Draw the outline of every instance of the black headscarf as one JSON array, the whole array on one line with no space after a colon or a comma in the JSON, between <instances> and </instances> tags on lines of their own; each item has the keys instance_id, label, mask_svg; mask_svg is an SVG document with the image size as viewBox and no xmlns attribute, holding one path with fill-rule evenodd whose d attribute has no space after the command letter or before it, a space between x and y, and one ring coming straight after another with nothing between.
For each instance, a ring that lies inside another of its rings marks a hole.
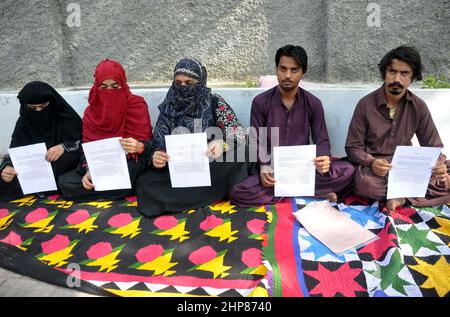
<instances>
[{"instance_id":1,"label":"black headscarf","mask_svg":"<svg viewBox=\"0 0 450 317\"><path fill-rule=\"evenodd\" d=\"M20 115L13 133L10 148L45 142L47 148L66 142L75 142L81 140L82 130L82 122L80 117L75 111L57 91L49 85L43 82L35 81L25 85L18 95L20 103ZM50 101L49 106L40 111L36 111L29 108L26 104L42 104Z\"/></svg>"},{"instance_id":2,"label":"black headscarf","mask_svg":"<svg viewBox=\"0 0 450 317\"><path fill-rule=\"evenodd\" d=\"M199 81L195 86L180 86L174 80L169 90L163 103L158 106L160 113L154 132L155 144L160 148L165 148L165 135L170 135L175 128L180 127L186 127L192 134L195 130L194 123L194 119L200 119L202 124L201 128L202 132L207 128L214 125L212 105L212 95L211 90L207 86L207 69L198 60L192 59L182 59L177 64L174 71L174 78L180 74L185 75Z\"/></svg>"}]
</instances>

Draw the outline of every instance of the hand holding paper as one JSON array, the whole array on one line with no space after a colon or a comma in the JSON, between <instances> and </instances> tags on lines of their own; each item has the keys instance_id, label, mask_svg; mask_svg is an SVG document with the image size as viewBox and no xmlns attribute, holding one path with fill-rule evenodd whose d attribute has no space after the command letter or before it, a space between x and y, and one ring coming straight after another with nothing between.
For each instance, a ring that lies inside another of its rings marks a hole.
<instances>
[{"instance_id":1,"label":"hand holding paper","mask_svg":"<svg viewBox=\"0 0 450 317\"><path fill-rule=\"evenodd\" d=\"M316 145L309 145L305 146L298 146L276 147L273 148L274 160L275 196L278 197L287 197L310 196L314 196L315 192L315 174L316 170L315 165L316 149Z\"/></svg>"},{"instance_id":2,"label":"hand holding paper","mask_svg":"<svg viewBox=\"0 0 450 317\"><path fill-rule=\"evenodd\" d=\"M32 145L9 149L8 151L14 166L21 187L24 194L29 194L39 192L43 192L57 190L56 183L51 165L46 159L45 157L47 150L45 143L41 143Z\"/></svg>"},{"instance_id":3,"label":"hand holding paper","mask_svg":"<svg viewBox=\"0 0 450 317\"><path fill-rule=\"evenodd\" d=\"M445 162L440 162L438 161L432 170L432 175L436 177L440 182L444 182L448 180L448 177L447 166Z\"/></svg>"},{"instance_id":4,"label":"hand holding paper","mask_svg":"<svg viewBox=\"0 0 450 317\"><path fill-rule=\"evenodd\" d=\"M102 191L124 189L132 189L126 158L126 154L119 140L122 138L112 138L103 140L86 143L82 145L89 168L90 175L96 191Z\"/></svg>"},{"instance_id":5,"label":"hand holding paper","mask_svg":"<svg viewBox=\"0 0 450 317\"><path fill-rule=\"evenodd\" d=\"M91 190L95 188L95 186L92 182L92 180L91 176L90 171L87 171L85 175L84 175L82 179L82 183L83 187L87 190Z\"/></svg>"},{"instance_id":6,"label":"hand holding paper","mask_svg":"<svg viewBox=\"0 0 450 317\"><path fill-rule=\"evenodd\" d=\"M331 161L329 157L327 156L322 156L314 159L316 170L323 175L324 174L329 172L331 165Z\"/></svg>"},{"instance_id":7,"label":"hand holding paper","mask_svg":"<svg viewBox=\"0 0 450 317\"><path fill-rule=\"evenodd\" d=\"M162 151L155 151L152 158L152 162L154 167L158 169L160 169L164 168L167 164L167 163L170 158L168 154Z\"/></svg>"},{"instance_id":8,"label":"hand holding paper","mask_svg":"<svg viewBox=\"0 0 450 317\"><path fill-rule=\"evenodd\" d=\"M9 183L13 181L13 180L17 175L17 173L14 168L10 166L6 166L3 170L1 174L1 177L4 182Z\"/></svg>"},{"instance_id":9,"label":"hand holding paper","mask_svg":"<svg viewBox=\"0 0 450 317\"><path fill-rule=\"evenodd\" d=\"M197 134L192 134L170 135L165 136L167 153L170 157L169 164L169 169L172 187L177 188L198 187L211 186L211 181L209 164L209 160L205 153L206 153L208 148L207 143L207 137L206 133L199 133Z\"/></svg>"},{"instance_id":10,"label":"hand holding paper","mask_svg":"<svg viewBox=\"0 0 450 317\"><path fill-rule=\"evenodd\" d=\"M392 162L392 169L389 173L388 184L387 199L414 197L425 197L426 193L432 173L432 169L435 165L441 153L442 149L438 148L420 147L398 146L394 155Z\"/></svg>"}]
</instances>

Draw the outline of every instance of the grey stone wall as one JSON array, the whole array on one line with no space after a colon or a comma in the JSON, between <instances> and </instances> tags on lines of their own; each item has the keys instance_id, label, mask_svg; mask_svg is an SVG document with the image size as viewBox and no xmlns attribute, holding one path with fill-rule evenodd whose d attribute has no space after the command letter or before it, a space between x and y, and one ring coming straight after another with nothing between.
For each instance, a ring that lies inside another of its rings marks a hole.
<instances>
[{"instance_id":1,"label":"grey stone wall","mask_svg":"<svg viewBox=\"0 0 450 317\"><path fill-rule=\"evenodd\" d=\"M208 66L210 81L230 82L243 81L274 73L274 55L277 48L289 43L303 45L311 58L306 80L327 82L373 82L379 80L376 64L387 51L401 44L413 44L422 52L427 74L436 73L450 76L450 0L421 1L357 0L182 0L107 0L99 1L71 0L0 0L0 90L18 89L30 80L44 80L57 87L88 86L92 83L92 75L96 65L103 58L113 58L125 65L130 83L137 85L160 84L169 82L174 65L178 59L186 56L199 58ZM372 1L380 7L380 27L369 27L366 22L369 15L367 8ZM66 20L73 12L66 11L71 2L80 5L80 27L69 27Z\"/></svg>"},{"instance_id":2,"label":"grey stone wall","mask_svg":"<svg viewBox=\"0 0 450 317\"><path fill-rule=\"evenodd\" d=\"M449 77L450 73L450 0L433 0L429 1L413 0L386 1L328 0L329 23L326 34L328 39L326 52L327 56L327 70L325 78L330 81L363 81L378 80L380 76L377 65L380 60L389 50L402 44L413 45L420 51L426 74L442 74ZM372 2L379 3L381 10L381 27L367 27L367 18L370 13L366 11L367 5Z\"/></svg>"}]
</instances>

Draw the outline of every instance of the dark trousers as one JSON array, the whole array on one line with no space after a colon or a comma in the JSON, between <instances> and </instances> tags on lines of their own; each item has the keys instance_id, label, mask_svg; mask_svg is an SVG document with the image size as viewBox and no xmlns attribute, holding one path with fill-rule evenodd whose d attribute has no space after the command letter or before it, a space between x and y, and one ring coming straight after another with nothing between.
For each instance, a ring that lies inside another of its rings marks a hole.
<instances>
[{"instance_id":1,"label":"dark trousers","mask_svg":"<svg viewBox=\"0 0 450 317\"><path fill-rule=\"evenodd\" d=\"M132 189L127 189L104 191L87 190L83 187L82 180L84 174L78 170L73 170L60 176L58 182L58 187L65 198L70 199L84 200L89 199L119 199L133 195L134 195L134 187L136 179L145 169L146 165L140 161L136 161L132 159L128 159L127 161L132 187Z\"/></svg>"}]
</instances>

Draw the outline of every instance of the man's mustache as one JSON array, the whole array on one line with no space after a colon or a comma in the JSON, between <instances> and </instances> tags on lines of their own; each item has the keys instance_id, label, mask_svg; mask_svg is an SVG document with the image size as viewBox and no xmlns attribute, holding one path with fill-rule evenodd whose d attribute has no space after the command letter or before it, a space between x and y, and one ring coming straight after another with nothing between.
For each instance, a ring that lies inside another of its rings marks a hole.
<instances>
[{"instance_id":1,"label":"man's mustache","mask_svg":"<svg viewBox=\"0 0 450 317\"><path fill-rule=\"evenodd\" d=\"M392 82L394 83L391 83L387 86L390 88L394 88L396 87L402 89L405 87L400 83L398 82Z\"/></svg>"}]
</instances>

